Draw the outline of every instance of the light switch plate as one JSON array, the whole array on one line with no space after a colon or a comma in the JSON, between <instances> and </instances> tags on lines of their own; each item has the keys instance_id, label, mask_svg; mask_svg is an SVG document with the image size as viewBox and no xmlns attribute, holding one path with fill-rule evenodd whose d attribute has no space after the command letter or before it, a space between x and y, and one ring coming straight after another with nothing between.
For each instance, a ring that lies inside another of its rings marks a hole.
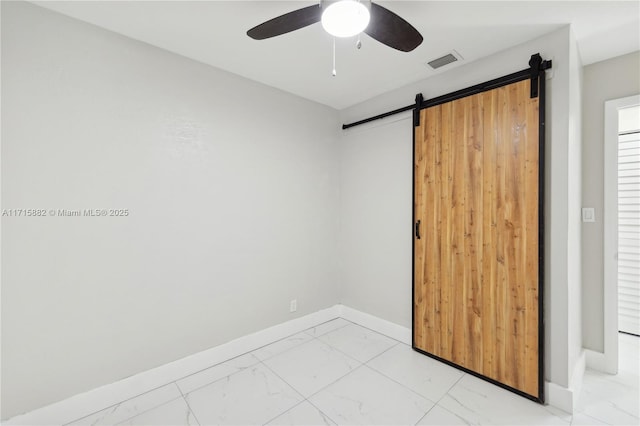
<instances>
[{"instance_id":1,"label":"light switch plate","mask_svg":"<svg viewBox=\"0 0 640 426\"><path fill-rule=\"evenodd\" d=\"M593 208L582 208L582 221L585 222L595 222L595 209Z\"/></svg>"}]
</instances>

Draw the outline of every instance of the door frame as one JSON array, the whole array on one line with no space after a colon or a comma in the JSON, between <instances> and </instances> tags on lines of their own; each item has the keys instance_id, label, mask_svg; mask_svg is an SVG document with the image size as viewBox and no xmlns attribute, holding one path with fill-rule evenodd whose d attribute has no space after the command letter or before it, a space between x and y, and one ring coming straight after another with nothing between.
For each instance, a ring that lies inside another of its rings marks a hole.
<instances>
[{"instance_id":1,"label":"door frame","mask_svg":"<svg viewBox=\"0 0 640 426\"><path fill-rule=\"evenodd\" d=\"M530 68L429 100L422 100L421 96L416 98L417 105L414 110L412 152L412 258L412 349L418 352L515 393L526 398L542 404L545 404L544 331L544 258L545 168L546 100L546 81L545 70L552 68L552 60L542 60L539 54L533 55L529 63ZM539 268L538 285L538 396L531 395L476 372L424 351L416 347L415 340L415 237L416 228L415 193L415 165L416 129L420 124L420 110L427 108L515 83L529 78L532 84L531 95L539 96L539 121L538 125L539 147L539 176L538 207L539 211L538 242L538 264Z\"/></svg>"},{"instance_id":2,"label":"door frame","mask_svg":"<svg viewBox=\"0 0 640 426\"><path fill-rule=\"evenodd\" d=\"M609 374L618 374L618 264L617 260L618 232L618 144L619 137L618 122L618 110L623 108L640 105L640 94L607 101L604 106L604 210L603 214L604 226L604 275L603 279L604 339L604 357L601 363L594 360L595 367Z\"/></svg>"}]
</instances>

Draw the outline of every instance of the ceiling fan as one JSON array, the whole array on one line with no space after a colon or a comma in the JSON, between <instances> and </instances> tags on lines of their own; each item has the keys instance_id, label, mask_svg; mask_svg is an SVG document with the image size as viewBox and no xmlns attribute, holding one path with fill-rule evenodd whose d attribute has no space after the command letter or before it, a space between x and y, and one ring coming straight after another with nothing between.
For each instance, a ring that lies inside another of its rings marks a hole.
<instances>
[{"instance_id":1,"label":"ceiling fan","mask_svg":"<svg viewBox=\"0 0 640 426\"><path fill-rule=\"evenodd\" d=\"M363 32L383 44L403 52L410 52L422 43L423 38L419 32L404 19L387 9L369 0L321 0L320 3L290 12L267 21L254 27L247 31L247 35L256 40L262 40L280 35L303 28L321 21L325 30L330 34L336 37L349 37L357 35Z\"/></svg>"}]
</instances>

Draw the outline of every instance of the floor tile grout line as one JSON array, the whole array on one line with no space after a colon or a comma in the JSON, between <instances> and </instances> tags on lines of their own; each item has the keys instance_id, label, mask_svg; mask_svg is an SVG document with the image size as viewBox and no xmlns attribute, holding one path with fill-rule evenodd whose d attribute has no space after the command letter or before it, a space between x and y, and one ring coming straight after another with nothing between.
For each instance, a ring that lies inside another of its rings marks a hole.
<instances>
[{"instance_id":1,"label":"floor tile grout line","mask_svg":"<svg viewBox=\"0 0 640 426\"><path fill-rule=\"evenodd\" d=\"M350 324L345 324L333 329L332 329L323 333L318 335L314 335L307 333L308 334L312 337L317 339L318 338L327 334L345 327L349 325ZM318 325L319 326L312 327L304 331L305 332L318 327L323 324L325 324L329 322L334 321L337 319L341 319L350 323L353 324L352 322L345 319L341 317L338 317L334 319Z\"/></svg>"},{"instance_id":2,"label":"floor tile grout line","mask_svg":"<svg viewBox=\"0 0 640 426\"><path fill-rule=\"evenodd\" d=\"M263 426L267 425L274 420L282 416L291 411L305 402L309 404L324 416L330 420L337 425L337 422L323 411L314 404L308 398L304 398L303 400L297 403L293 406L281 413L268 420L267 422L263 423Z\"/></svg>"},{"instance_id":3,"label":"floor tile grout line","mask_svg":"<svg viewBox=\"0 0 640 426\"><path fill-rule=\"evenodd\" d=\"M466 420L444 407L440 406L439 407L439 403L443 398L449 394L449 393L455 386L466 374L467 373L462 373L462 374L448 389L434 404L416 423L416 425L426 417L436 406L442 409L459 418L468 424Z\"/></svg>"},{"instance_id":4,"label":"floor tile grout line","mask_svg":"<svg viewBox=\"0 0 640 426\"><path fill-rule=\"evenodd\" d=\"M463 373L462 375L447 391L425 415L425 416L436 406L446 411L462 420L468 424L471 424L468 420L462 417L458 414L447 408L438 404L448 395L457 401L456 398L449 394L452 389L466 376L470 376L468 373ZM571 421L567 422L562 419L561 417L554 413L547 410L546 406L540 406L551 415L561 421L568 426L571 426L573 421L573 414L569 414L571 417ZM603 422L590 416L589 417L599 422Z\"/></svg>"},{"instance_id":5,"label":"floor tile grout line","mask_svg":"<svg viewBox=\"0 0 640 426\"><path fill-rule=\"evenodd\" d=\"M540 404L542 408L546 411L551 415L566 423L570 426L573 418L574 413L569 413L563 410L553 406L546 404ZM566 415L570 416L571 420L567 421L565 421L561 415L556 413L557 412L552 411L552 408L562 412L566 417Z\"/></svg>"},{"instance_id":6,"label":"floor tile grout line","mask_svg":"<svg viewBox=\"0 0 640 426\"><path fill-rule=\"evenodd\" d=\"M348 355L331 345L325 342L314 336L310 336L311 338L310 340L297 344L262 360L258 360L261 362L265 362L277 357L290 351L294 349L298 348L315 340L319 341L321 343L329 346L333 349L338 351L348 356ZM354 359L353 357L349 356L349 358ZM359 362L361 361L355 360Z\"/></svg>"},{"instance_id":7,"label":"floor tile grout line","mask_svg":"<svg viewBox=\"0 0 640 426\"><path fill-rule=\"evenodd\" d=\"M372 329L368 327L347 319L343 317L339 317L341 318L351 323L351 324L359 326L368 330L375 333L382 335L399 343L400 343L407 344L395 338L388 335L377 330Z\"/></svg>"},{"instance_id":8,"label":"floor tile grout line","mask_svg":"<svg viewBox=\"0 0 640 426\"><path fill-rule=\"evenodd\" d=\"M111 408L115 408L121 405L134 399L158 390L164 387L168 386L173 382L169 381L169 382L151 389L129 398L123 400L117 403L108 406L78 418L66 423L63 423L63 426L67 426L86 418ZM170 402L178 398L176 397L166 402ZM153 408L155 408L165 404L163 403ZM128 417L125 421L129 419L133 417Z\"/></svg>"},{"instance_id":9,"label":"floor tile grout line","mask_svg":"<svg viewBox=\"0 0 640 426\"><path fill-rule=\"evenodd\" d=\"M293 386L282 377L265 363L261 361L261 364L275 375L281 380L288 386L291 388L299 395L303 398L303 400L307 398L298 390L298 389Z\"/></svg>"},{"instance_id":10,"label":"floor tile grout line","mask_svg":"<svg viewBox=\"0 0 640 426\"><path fill-rule=\"evenodd\" d=\"M364 364L362 365L364 365L368 368L376 373L381 375L386 378L397 384L414 394L434 404L435 406L436 402L412 389L394 378L389 376L383 372L380 371L368 365Z\"/></svg>"},{"instance_id":11,"label":"floor tile grout line","mask_svg":"<svg viewBox=\"0 0 640 426\"><path fill-rule=\"evenodd\" d=\"M436 402L412 389L406 385L396 379L368 364L370 362L387 352L394 348L398 346L398 344L403 344L400 342L395 345L384 351L370 360L362 364L370 369L394 382L415 394L435 404L434 406L451 390L466 373L462 373L461 377L458 378L448 389L442 397ZM439 363L445 366L447 364ZM428 409L427 414L429 410Z\"/></svg>"},{"instance_id":12,"label":"floor tile grout line","mask_svg":"<svg viewBox=\"0 0 640 426\"><path fill-rule=\"evenodd\" d=\"M398 346L400 343L398 342L386 349L381 352L365 362L363 363L366 364L378 358L384 354Z\"/></svg>"},{"instance_id":13,"label":"floor tile grout line","mask_svg":"<svg viewBox=\"0 0 640 426\"><path fill-rule=\"evenodd\" d=\"M332 349L347 357L352 360L364 365L366 363L362 361L357 359L351 355L345 352L329 343L322 340L318 339L321 343L326 345L328 346Z\"/></svg>"},{"instance_id":14,"label":"floor tile grout line","mask_svg":"<svg viewBox=\"0 0 640 426\"><path fill-rule=\"evenodd\" d=\"M179 396L172 399L150 408L139 412L133 415L115 423L115 425L119 425L130 420L134 419L134 418L158 408L162 407L179 399L182 398L182 395Z\"/></svg>"},{"instance_id":15,"label":"floor tile grout line","mask_svg":"<svg viewBox=\"0 0 640 426\"><path fill-rule=\"evenodd\" d=\"M176 387L180 393L182 397L183 396L184 398L184 392L182 392L182 390L178 384L177 381L174 381L173 383Z\"/></svg>"},{"instance_id":16,"label":"floor tile grout line","mask_svg":"<svg viewBox=\"0 0 640 426\"><path fill-rule=\"evenodd\" d=\"M182 380L210 369L231 361L244 356L248 355L252 355L256 359L260 360L251 353L255 351L249 351L217 363L216 363L190 374L186 375L174 380L176 382ZM244 368L248 368L253 365L257 364L257 362L250 365ZM290 335L286 338L291 337Z\"/></svg>"},{"instance_id":17,"label":"floor tile grout line","mask_svg":"<svg viewBox=\"0 0 640 426\"><path fill-rule=\"evenodd\" d=\"M338 319L344 319L340 317L336 317L336 318L326 321L317 325L295 333L262 346L242 355L251 354L261 349L299 334L303 333L311 337L310 341L319 337L323 336L331 332L342 328L348 325L348 324L343 325L334 329L328 331L318 336L308 333L309 330L316 328L322 325ZM261 362L268 360L277 356L283 353L302 345L309 342L308 341L304 341L282 351L268 357L269 358L261 359L254 355L253 356Z\"/></svg>"},{"instance_id":18,"label":"floor tile grout line","mask_svg":"<svg viewBox=\"0 0 640 426\"><path fill-rule=\"evenodd\" d=\"M322 388L317 392L313 394L308 397L306 397L297 389L266 364L261 362L265 367L279 378L286 384L290 387L304 399L290 408L274 417L268 421L263 424L265 425L290 411L294 408L305 402L307 402L313 406L317 409L332 421L337 424L332 418L322 411L312 403L309 399L310 398L322 390L334 383L335 381ZM339 380L352 372L353 370L337 379L335 380Z\"/></svg>"},{"instance_id":19,"label":"floor tile grout line","mask_svg":"<svg viewBox=\"0 0 640 426\"><path fill-rule=\"evenodd\" d=\"M436 405L434 404L418 421L414 423L414 426L418 425L428 414Z\"/></svg>"},{"instance_id":20,"label":"floor tile grout line","mask_svg":"<svg viewBox=\"0 0 640 426\"><path fill-rule=\"evenodd\" d=\"M322 344L329 346L332 349L338 352L352 360L353 360L360 364L366 363L355 358L351 355L345 352L331 344L319 338L334 331L341 329L342 327L332 330L322 335L317 337L313 337L312 340L302 343L279 353L263 361L267 361L271 359L281 355L288 351L301 346L309 343L314 339L318 341Z\"/></svg>"},{"instance_id":21,"label":"floor tile grout line","mask_svg":"<svg viewBox=\"0 0 640 426\"><path fill-rule=\"evenodd\" d=\"M446 411L452 415L463 421L466 425L470 425L473 423L471 423L466 419L453 412L445 407L441 406L437 404L434 404L425 414L425 415L421 417L415 425L419 423L436 407Z\"/></svg>"},{"instance_id":22,"label":"floor tile grout line","mask_svg":"<svg viewBox=\"0 0 640 426\"><path fill-rule=\"evenodd\" d=\"M445 396L449 395L449 392L467 375L467 373L462 373L462 374L449 388L443 395L436 403L436 406Z\"/></svg>"},{"instance_id":23,"label":"floor tile grout line","mask_svg":"<svg viewBox=\"0 0 640 426\"><path fill-rule=\"evenodd\" d=\"M294 345L274 354L263 359L261 359L254 355L253 356L261 362L266 361L275 357L290 350L303 345L313 340L315 338L304 331L302 332L296 333L283 339L278 340L274 342L263 346L249 353L251 354L263 348L267 347L271 345L290 338L298 334L303 333L311 338L308 340L295 344Z\"/></svg>"},{"instance_id":24,"label":"floor tile grout line","mask_svg":"<svg viewBox=\"0 0 640 426\"><path fill-rule=\"evenodd\" d=\"M607 424L611 424L606 421L601 419L585 413L586 412L579 412L578 414L584 415L599 422ZM624 410L623 410L616 406L612 403L616 408L619 411L628 416L634 417L637 421L639 418L633 414L629 413ZM612 425L616 425L616 423L611 423ZM572 419L573 421L573 417L572 415ZM636 423L634 424L638 424L640 423Z\"/></svg>"},{"instance_id":25,"label":"floor tile grout line","mask_svg":"<svg viewBox=\"0 0 640 426\"><path fill-rule=\"evenodd\" d=\"M321 388L309 396L307 399L310 399L334 384L344 378L351 374L365 365L364 363L359 363L361 364L357 366L345 374L341 376L325 386Z\"/></svg>"},{"instance_id":26,"label":"floor tile grout line","mask_svg":"<svg viewBox=\"0 0 640 426\"><path fill-rule=\"evenodd\" d=\"M433 405L424 415L420 417L420 419L414 423L414 426L417 426L420 422L424 420L425 418L434 407L436 407L436 405Z\"/></svg>"},{"instance_id":27,"label":"floor tile grout line","mask_svg":"<svg viewBox=\"0 0 640 426\"><path fill-rule=\"evenodd\" d=\"M300 405L307 401L306 399L302 399L304 400L300 401L291 407L280 413L275 416L267 421L263 423L260 423L264 426L268 425L271 422L281 416L289 412Z\"/></svg>"},{"instance_id":28,"label":"floor tile grout line","mask_svg":"<svg viewBox=\"0 0 640 426\"><path fill-rule=\"evenodd\" d=\"M589 415L582 412L583 413L577 413L575 414L580 414L585 416L597 423L600 423L606 425L613 425L613 424L593 417ZM574 422L575 413L572 417L571 421L568 425L573 426L573 420Z\"/></svg>"},{"instance_id":29,"label":"floor tile grout line","mask_svg":"<svg viewBox=\"0 0 640 426\"><path fill-rule=\"evenodd\" d=\"M333 418L327 414L318 407L311 401L307 399L306 401L321 413L330 420L336 425L340 424Z\"/></svg>"},{"instance_id":30,"label":"floor tile grout line","mask_svg":"<svg viewBox=\"0 0 640 426\"><path fill-rule=\"evenodd\" d=\"M402 343L380 333L376 333L395 341L395 343L391 346L379 354L376 355L372 358L366 361L362 361L356 358L344 351L328 342L325 341L318 338L317 339L321 342L329 346L335 350L358 362L362 364L366 364L373 359L376 358L383 353ZM371 331L365 327L361 327ZM337 329L331 331L337 331ZM323 335L329 334L330 332ZM353 324L358 326L358 324Z\"/></svg>"},{"instance_id":31,"label":"floor tile grout line","mask_svg":"<svg viewBox=\"0 0 640 426\"><path fill-rule=\"evenodd\" d=\"M187 399L185 394L182 391L177 382L174 382L174 383L180 392L183 400L187 406L190 412L191 413L198 424L198 425L202 426L202 424L199 420L194 411L191 407Z\"/></svg>"},{"instance_id":32,"label":"floor tile grout line","mask_svg":"<svg viewBox=\"0 0 640 426\"><path fill-rule=\"evenodd\" d=\"M196 387L185 393L188 394L200 390L205 387L209 386L222 380L224 380L232 376L243 372L248 369L254 367L262 362L259 361L255 363L245 367L239 368L238 370L224 376L218 378L212 381ZM177 382L185 378L182 378L175 381L182 394L184 395L184 393L180 387Z\"/></svg>"}]
</instances>

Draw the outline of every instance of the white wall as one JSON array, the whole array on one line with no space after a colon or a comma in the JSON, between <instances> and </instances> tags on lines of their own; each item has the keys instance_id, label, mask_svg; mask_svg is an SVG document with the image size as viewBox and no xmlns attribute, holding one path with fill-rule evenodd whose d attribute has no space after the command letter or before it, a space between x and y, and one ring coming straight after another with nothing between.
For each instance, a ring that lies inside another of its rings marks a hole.
<instances>
[{"instance_id":1,"label":"white wall","mask_svg":"<svg viewBox=\"0 0 640 426\"><path fill-rule=\"evenodd\" d=\"M583 284L582 305L584 313L582 323L584 347L599 352L604 352L604 309L603 305L604 293L604 255L603 250L604 230L604 103L608 100L618 99L640 93L640 51L589 65L584 68L584 88L582 130L583 138L583 164L582 177L583 181L582 194L584 207L595 207L596 222L582 224L582 251L583 259L582 268Z\"/></svg>"},{"instance_id":2,"label":"white wall","mask_svg":"<svg viewBox=\"0 0 640 426\"><path fill-rule=\"evenodd\" d=\"M340 149L341 159L340 179L341 187L340 218L342 303L407 327L411 326L411 294L412 236L411 232L412 220L411 200L412 186L412 116L410 112L386 121L355 128L345 133Z\"/></svg>"},{"instance_id":3,"label":"white wall","mask_svg":"<svg viewBox=\"0 0 640 426\"><path fill-rule=\"evenodd\" d=\"M545 363L546 379L564 389L571 387L576 342L575 331L567 329L579 322L579 309L570 309L570 296L579 291L580 241L575 231L581 217L575 215L576 199L568 194L580 193L579 157L570 161L569 156L579 153L580 115L575 102L579 97L579 83L570 83L577 76L579 60L570 28L566 27L553 33L475 62L383 95L341 112L342 123L350 122L410 104L419 91L428 99L527 68L530 55L540 52L544 59L553 59L553 69L547 82L547 121L545 241ZM411 174L411 120L404 120L386 126L384 121L368 124L376 128L344 131L342 135L341 192L341 230L343 303L410 328L411 280L410 264L412 219ZM390 219L394 220L393 231L382 238L375 238L376 226ZM360 207L343 202L354 198L367 201ZM578 254L569 262L569 250L578 247Z\"/></svg>"},{"instance_id":4,"label":"white wall","mask_svg":"<svg viewBox=\"0 0 640 426\"><path fill-rule=\"evenodd\" d=\"M567 211L568 215L567 276L567 302L568 312L567 316L568 350L567 366L569 377L568 385L575 390L572 401L574 405L577 401L579 388L581 384L585 366L582 345L582 311L580 302L582 297L581 214L582 192L582 137L581 133L583 77L583 68L573 32L571 30L569 42L569 75L568 158L567 170L568 184L568 202Z\"/></svg>"},{"instance_id":5,"label":"white wall","mask_svg":"<svg viewBox=\"0 0 640 426\"><path fill-rule=\"evenodd\" d=\"M2 2L2 198L4 209L57 209L126 208L130 213L127 218L53 217L2 217L2 419L191 354L269 326L337 303L338 158L336 145L337 113L333 110L26 3ZM289 314L289 300L298 299L298 313Z\"/></svg>"}]
</instances>

